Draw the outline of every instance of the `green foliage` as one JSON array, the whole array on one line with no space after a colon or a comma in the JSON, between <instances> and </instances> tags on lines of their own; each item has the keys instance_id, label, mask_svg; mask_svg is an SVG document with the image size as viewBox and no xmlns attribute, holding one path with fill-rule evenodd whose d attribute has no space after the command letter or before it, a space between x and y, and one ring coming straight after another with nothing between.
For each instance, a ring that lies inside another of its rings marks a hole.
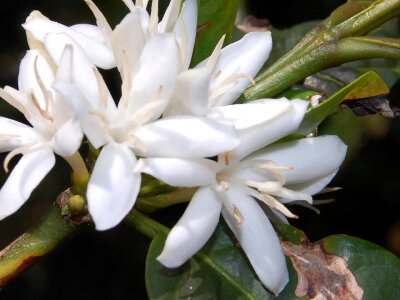
<instances>
[{"instance_id":1,"label":"green foliage","mask_svg":"<svg viewBox=\"0 0 400 300\"><path fill-rule=\"evenodd\" d=\"M347 262L354 275L356 276L357 282L364 288L364 295L363 300L389 299L400 299L400 260L394 255L383 248L370 242L353 237L342 235L335 235L324 239L324 247L329 252L343 257Z\"/></svg>"},{"instance_id":2,"label":"green foliage","mask_svg":"<svg viewBox=\"0 0 400 300\"><path fill-rule=\"evenodd\" d=\"M156 259L161 252L166 238L165 233L158 233L151 243L146 262L146 285L149 298L154 300L169 299L285 299L307 299L307 297L301 298L294 295L297 284L297 274L290 261L287 257L290 279L289 283L280 295L276 298L264 288L253 271L243 252L225 223L221 223L213 236L203 249L181 267L176 269L168 269L162 266ZM343 257L347 262L357 281L364 290L364 299L381 299L394 300L400 298L400 261L392 254L377 245L355 238L342 235L336 235L324 239L322 244L327 252ZM276 230L281 239L289 241L294 244L300 244L309 245L307 238L303 232L289 225L274 224Z\"/></svg>"},{"instance_id":3,"label":"green foliage","mask_svg":"<svg viewBox=\"0 0 400 300\"><path fill-rule=\"evenodd\" d=\"M191 62L191 66L194 66L206 58L210 56L216 45L222 36L226 34L224 45L230 44L234 23L238 8L238 0L200 0L198 23L198 28L195 46Z\"/></svg>"},{"instance_id":4,"label":"green foliage","mask_svg":"<svg viewBox=\"0 0 400 300\"><path fill-rule=\"evenodd\" d=\"M371 93L375 93L375 89L370 89L370 87L379 87L385 85L381 78L374 72L368 72L357 79L340 90L323 102L317 106L308 110L302 123L299 129L291 136L304 136L314 131L321 122L329 115L330 115L346 96L349 97L350 94L361 90L366 93L361 95L367 95L368 91Z\"/></svg>"}]
</instances>

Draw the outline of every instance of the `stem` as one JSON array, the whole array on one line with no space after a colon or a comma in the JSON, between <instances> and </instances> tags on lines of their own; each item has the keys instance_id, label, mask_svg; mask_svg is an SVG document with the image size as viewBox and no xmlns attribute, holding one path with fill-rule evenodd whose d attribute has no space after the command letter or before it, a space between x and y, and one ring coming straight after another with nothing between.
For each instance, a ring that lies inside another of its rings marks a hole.
<instances>
[{"instance_id":1,"label":"stem","mask_svg":"<svg viewBox=\"0 0 400 300\"><path fill-rule=\"evenodd\" d=\"M0 288L6 285L7 282L26 269L39 259L51 251L65 239L77 231L77 227L67 220L62 217L60 210L57 204L54 204L49 211L40 221L36 226L32 228L12 242L12 243L0 252Z\"/></svg>"},{"instance_id":2,"label":"stem","mask_svg":"<svg viewBox=\"0 0 400 300\"><path fill-rule=\"evenodd\" d=\"M339 65L346 62L362 59L381 57L388 58L399 58L400 54L390 48L398 48L398 44L393 40L366 38L356 41L354 36L366 34L392 18L400 14L400 0L380 0L373 3L363 10L344 20L333 20L340 15L343 16L349 13L348 9L349 2L335 11L330 17L310 31L295 47L255 78L256 85L247 88L239 102L244 102L265 97L275 96L308 76L321 70ZM373 48L370 44L378 46L379 42L385 44L386 49ZM360 46L364 42L365 52Z\"/></svg>"},{"instance_id":3,"label":"stem","mask_svg":"<svg viewBox=\"0 0 400 300\"><path fill-rule=\"evenodd\" d=\"M64 159L68 162L71 167L73 171L72 176L72 190L75 195L80 195L84 196L86 194L86 190L90 175L82 157L78 151L73 154L73 155L68 157L64 157Z\"/></svg>"},{"instance_id":4,"label":"stem","mask_svg":"<svg viewBox=\"0 0 400 300\"><path fill-rule=\"evenodd\" d=\"M145 215L134 209L125 217L124 222L129 225L133 227L138 231L150 238L154 238L158 233L168 234L169 230L167 227L159 223Z\"/></svg>"},{"instance_id":5,"label":"stem","mask_svg":"<svg viewBox=\"0 0 400 300\"><path fill-rule=\"evenodd\" d=\"M77 179L82 179L87 178L89 177L89 173L82 157L78 151L71 156L65 157L64 158L72 168L74 175Z\"/></svg>"},{"instance_id":6,"label":"stem","mask_svg":"<svg viewBox=\"0 0 400 300\"><path fill-rule=\"evenodd\" d=\"M158 209L168 207L173 205L190 201L194 194L197 190L197 188L180 188L171 192L150 197L139 197L136 202L136 207L140 210L147 213L153 212Z\"/></svg>"}]
</instances>

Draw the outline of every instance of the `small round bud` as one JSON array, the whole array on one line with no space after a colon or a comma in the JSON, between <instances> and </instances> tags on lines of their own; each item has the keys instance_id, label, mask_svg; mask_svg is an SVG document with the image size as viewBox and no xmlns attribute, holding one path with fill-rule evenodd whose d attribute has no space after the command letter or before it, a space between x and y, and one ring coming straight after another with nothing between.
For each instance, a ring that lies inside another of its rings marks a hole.
<instances>
[{"instance_id":1,"label":"small round bud","mask_svg":"<svg viewBox=\"0 0 400 300\"><path fill-rule=\"evenodd\" d=\"M79 215L85 213L86 209L86 201L83 196L79 195L74 195L68 199L68 206L70 214L73 215Z\"/></svg>"}]
</instances>

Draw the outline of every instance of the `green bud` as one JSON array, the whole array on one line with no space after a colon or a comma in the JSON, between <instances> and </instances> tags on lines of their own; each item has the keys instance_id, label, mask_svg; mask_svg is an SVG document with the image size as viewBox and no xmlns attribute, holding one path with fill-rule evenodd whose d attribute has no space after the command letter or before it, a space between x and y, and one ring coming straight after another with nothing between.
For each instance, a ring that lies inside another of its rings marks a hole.
<instances>
[{"instance_id":1,"label":"green bud","mask_svg":"<svg viewBox=\"0 0 400 300\"><path fill-rule=\"evenodd\" d=\"M86 201L84 197L80 195L74 195L68 199L68 208L71 215L79 215L85 213L86 209Z\"/></svg>"}]
</instances>

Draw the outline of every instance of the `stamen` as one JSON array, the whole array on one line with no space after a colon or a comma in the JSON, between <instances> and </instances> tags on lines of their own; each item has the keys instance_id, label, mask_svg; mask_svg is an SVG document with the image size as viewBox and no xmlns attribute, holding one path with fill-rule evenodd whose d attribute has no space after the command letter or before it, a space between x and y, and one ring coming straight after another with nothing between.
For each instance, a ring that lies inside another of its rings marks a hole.
<instances>
[{"instance_id":1,"label":"stamen","mask_svg":"<svg viewBox=\"0 0 400 300\"><path fill-rule=\"evenodd\" d=\"M154 102L158 100L160 96L163 89L163 85L159 85L161 86L159 88L150 101L150 102Z\"/></svg>"},{"instance_id":2,"label":"stamen","mask_svg":"<svg viewBox=\"0 0 400 300\"><path fill-rule=\"evenodd\" d=\"M232 151L229 151L224 154L225 164L227 167L229 164L229 162Z\"/></svg>"},{"instance_id":3,"label":"stamen","mask_svg":"<svg viewBox=\"0 0 400 300\"><path fill-rule=\"evenodd\" d=\"M298 216L294 214L281 203L273 197L267 194L263 193L259 193L259 197L256 197L261 200L269 206L277 210L286 216L286 217L298 219Z\"/></svg>"},{"instance_id":4,"label":"stamen","mask_svg":"<svg viewBox=\"0 0 400 300\"><path fill-rule=\"evenodd\" d=\"M319 192L319 194L327 193L332 192L339 190L343 189L341 188L343 187L328 187Z\"/></svg>"},{"instance_id":5,"label":"stamen","mask_svg":"<svg viewBox=\"0 0 400 300\"><path fill-rule=\"evenodd\" d=\"M266 161L259 161L261 162L256 161L252 161L250 167L252 168L269 170L274 171L289 171L293 169L292 167L278 165L276 164L272 161L264 160Z\"/></svg>"},{"instance_id":6,"label":"stamen","mask_svg":"<svg viewBox=\"0 0 400 300\"><path fill-rule=\"evenodd\" d=\"M0 142L5 142L11 140L11 139L20 137L19 135L5 134L0 134Z\"/></svg>"},{"instance_id":7,"label":"stamen","mask_svg":"<svg viewBox=\"0 0 400 300\"><path fill-rule=\"evenodd\" d=\"M4 160L3 167L6 173L10 172L9 171L8 165L12 158L19 154L20 154L34 146L34 145L38 143L37 141L34 142L17 148L8 153Z\"/></svg>"},{"instance_id":8,"label":"stamen","mask_svg":"<svg viewBox=\"0 0 400 300\"><path fill-rule=\"evenodd\" d=\"M229 183L225 181L221 181L220 180L219 185L222 189L224 192L225 190L225 192L229 190Z\"/></svg>"},{"instance_id":9,"label":"stamen","mask_svg":"<svg viewBox=\"0 0 400 300\"><path fill-rule=\"evenodd\" d=\"M152 35L155 29L158 24L158 0L153 0L152 3L150 19L149 30L150 34Z\"/></svg>"},{"instance_id":10,"label":"stamen","mask_svg":"<svg viewBox=\"0 0 400 300\"><path fill-rule=\"evenodd\" d=\"M30 119L31 117L30 115L22 103L15 98L10 93L10 92L15 94L15 96L21 96L19 91L16 90L10 87L5 87L8 88L8 91L3 90L5 89L0 88L0 97L2 98L8 103L19 111L26 116L26 118Z\"/></svg>"},{"instance_id":11,"label":"stamen","mask_svg":"<svg viewBox=\"0 0 400 300\"><path fill-rule=\"evenodd\" d=\"M181 20L182 26L182 36L181 40L179 44L179 49L180 63L181 71L184 68L186 59L187 43L187 36L186 27L184 22L182 18Z\"/></svg>"},{"instance_id":12,"label":"stamen","mask_svg":"<svg viewBox=\"0 0 400 300\"><path fill-rule=\"evenodd\" d=\"M144 8L145 9L146 9L148 2L148 0L137 0L136 3L137 6L140 6Z\"/></svg>"},{"instance_id":13,"label":"stamen","mask_svg":"<svg viewBox=\"0 0 400 300\"><path fill-rule=\"evenodd\" d=\"M222 72L220 69L219 71L210 76L210 79L213 80L217 78Z\"/></svg>"},{"instance_id":14,"label":"stamen","mask_svg":"<svg viewBox=\"0 0 400 300\"><path fill-rule=\"evenodd\" d=\"M234 216L238 223L237 222L236 228L240 229L243 224L244 220L244 218L240 211L237 207L238 206L233 205L233 208Z\"/></svg>"},{"instance_id":15,"label":"stamen","mask_svg":"<svg viewBox=\"0 0 400 300\"><path fill-rule=\"evenodd\" d=\"M129 60L125 50L122 51L123 59L123 80L121 88L122 95L121 98L122 104L126 107L128 107L130 98L130 94L132 87L132 73L131 75Z\"/></svg>"},{"instance_id":16,"label":"stamen","mask_svg":"<svg viewBox=\"0 0 400 300\"><path fill-rule=\"evenodd\" d=\"M210 74L212 74L213 71L218 60L223 44L224 40L226 35L223 35L217 44L208 61L206 64L206 68L207 68Z\"/></svg>"},{"instance_id":17,"label":"stamen","mask_svg":"<svg viewBox=\"0 0 400 300\"><path fill-rule=\"evenodd\" d=\"M279 181L282 187L285 183L285 180L284 176L281 175L281 174L274 172L273 171L273 175L278 178Z\"/></svg>"},{"instance_id":18,"label":"stamen","mask_svg":"<svg viewBox=\"0 0 400 300\"><path fill-rule=\"evenodd\" d=\"M132 0L122 0L127 7L131 12L135 12L136 10L136 8ZM138 6L141 1L136 1L138 2L137 4Z\"/></svg>"},{"instance_id":19,"label":"stamen","mask_svg":"<svg viewBox=\"0 0 400 300\"><path fill-rule=\"evenodd\" d=\"M32 90L30 94L32 102L34 105L38 110L41 116L46 119L52 123L54 122L54 120L49 114L47 110L44 110L41 108L39 103Z\"/></svg>"},{"instance_id":20,"label":"stamen","mask_svg":"<svg viewBox=\"0 0 400 300\"><path fill-rule=\"evenodd\" d=\"M157 101L162 91L163 86L161 84L158 90L151 100L147 104L143 106L134 114L133 115L129 121L134 126L128 126L130 131L133 127L139 124L143 124L147 123L150 119L154 117L156 114L155 112L157 111L159 107L161 107L165 106L165 101Z\"/></svg>"},{"instance_id":21,"label":"stamen","mask_svg":"<svg viewBox=\"0 0 400 300\"><path fill-rule=\"evenodd\" d=\"M249 74L245 73L238 73L230 76L225 79L220 83L218 85L212 92L212 93L211 97L214 98L218 96L224 92L226 86L233 83L239 79L244 78L250 79L251 85L254 85L255 83L254 79Z\"/></svg>"},{"instance_id":22,"label":"stamen","mask_svg":"<svg viewBox=\"0 0 400 300\"><path fill-rule=\"evenodd\" d=\"M330 199L325 199L313 200L313 205L321 205L331 203L335 201L336 200L332 198Z\"/></svg>"},{"instance_id":23,"label":"stamen","mask_svg":"<svg viewBox=\"0 0 400 300\"><path fill-rule=\"evenodd\" d=\"M36 56L34 62L34 72L36 80L37 81L43 95L45 102L45 111L48 111L49 107L49 92L46 88L39 74L37 67L37 61L39 56Z\"/></svg>"},{"instance_id":24,"label":"stamen","mask_svg":"<svg viewBox=\"0 0 400 300\"><path fill-rule=\"evenodd\" d=\"M92 115L93 115L99 118L102 123L107 127L109 127L109 123L110 124L107 118L104 113L103 113L100 111L93 110L95 111L89 111L89 114Z\"/></svg>"},{"instance_id":25,"label":"stamen","mask_svg":"<svg viewBox=\"0 0 400 300\"><path fill-rule=\"evenodd\" d=\"M103 103L104 107L107 107L108 103L108 89L106 85L102 76L96 67L93 67L93 71L95 75L97 84L99 90L99 94L101 102Z\"/></svg>"},{"instance_id":26,"label":"stamen","mask_svg":"<svg viewBox=\"0 0 400 300\"><path fill-rule=\"evenodd\" d=\"M104 36L109 44L110 44L110 39L112 35L112 29L110 25L108 23L105 17L96 5L90 0L84 0L87 5L92 12L96 19L96 22L99 27L103 32Z\"/></svg>"},{"instance_id":27,"label":"stamen","mask_svg":"<svg viewBox=\"0 0 400 300\"><path fill-rule=\"evenodd\" d=\"M264 182L248 181L246 179L245 183L246 185L257 189L262 192L270 194L277 194L283 188L279 181L268 181Z\"/></svg>"},{"instance_id":28,"label":"stamen","mask_svg":"<svg viewBox=\"0 0 400 300\"><path fill-rule=\"evenodd\" d=\"M141 139L140 139L136 136L132 135L131 137L131 141L132 147L137 149L143 153L146 154L150 153L148 148Z\"/></svg>"},{"instance_id":29,"label":"stamen","mask_svg":"<svg viewBox=\"0 0 400 300\"><path fill-rule=\"evenodd\" d=\"M292 200L302 200L306 201L311 204L313 203L313 200L311 196L307 194L300 192L295 191L282 187L278 192L272 193L270 193L276 196L289 199Z\"/></svg>"}]
</instances>

